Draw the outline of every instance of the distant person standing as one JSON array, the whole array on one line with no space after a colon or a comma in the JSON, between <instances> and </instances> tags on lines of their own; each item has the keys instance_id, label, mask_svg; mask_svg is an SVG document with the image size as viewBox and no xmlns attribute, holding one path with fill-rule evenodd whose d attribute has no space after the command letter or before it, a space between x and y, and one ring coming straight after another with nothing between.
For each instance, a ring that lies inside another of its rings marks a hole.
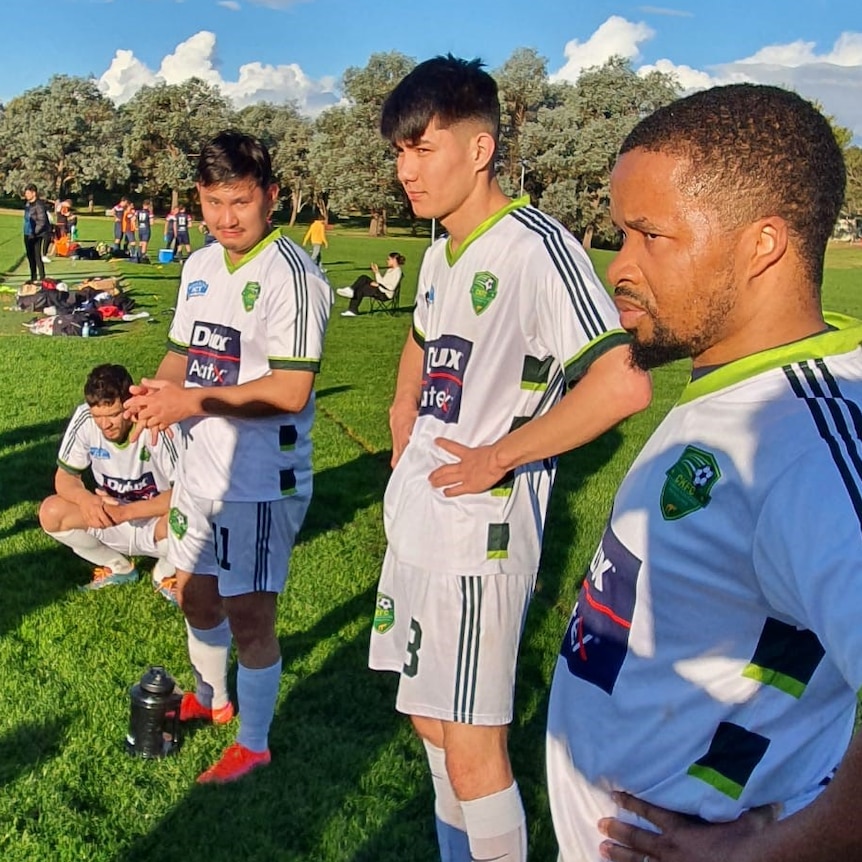
<instances>
[{"instance_id":1,"label":"distant person standing","mask_svg":"<svg viewBox=\"0 0 862 862\"><path fill-rule=\"evenodd\" d=\"M25 249L30 269L30 281L43 280L45 276L43 256L43 245L46 237L50 237L51 227L45 202L39 196L37 186L31 183L26 186L24 190L25 203L23 232Z\"/></svg>"},{"instance_id":2,"label":"distant person standing","mask_svg":"<svg viewBox=\"0 0 862 862\"><path fill-rule=\"evenodd\" d=\"M136 219L140 258L146 256L151 235L151 228L153 217L151 200L147 199L143 203L142 207L136 211Z\"/></svg>"},{"instance_id":3,"label":"distant person standing","mask_svg":"<svg viewBox=\"0 0 862 862\"><path fill-rule=\"evenodd\" d=\"M130 257L135 257L136 251L136 205L128 200L121 219L122 235L122 246L124 250L127 250Z\"/></svg>"},{"instance_id":4,"label":"distant person standing","mask_svg":"<svg viewBox=\"0 0 862 862\"><path fill-rule=\"evenodd\" d=\"M175 251L176 231L176 212L172 208L167 214L165 218L165 226L163 236L163 248L170 249Z\"/></svg>"},{"instance_id":5,"label":"distant person standing","mask_svg":"<svg viewBox=\"0 0 862 862\"><path fill-rule=\"evenodd\" d=\"M113 230L114 248L120 249L123 237L123 218L128 205L128 199L124 196L113 206L111 210L113 217Z\"/></svg>"},{"instance_id":6,"label":"distant person standing","mask_svg":"<svg viewBox=\"0 0 862 862\"><path fill-rule=\"evenodd\" d=\"M312 261L319 266L321 265L322 247L328 247L326 235L326 222L321 218L316 218L309 227L303 239L302 245L305 246L310 242L312 247L311 254Z\"/></svg>"},{"instance_id":7,"label":"distant person standing","mask_svg":"<svg viewBox=\"0 0 862 862\"><path fill-rule=\"evenodd\" d=\"M191 253L189 230L192 223L192 219L185 206L179 205L176 215L176 254L178 258L181 256L181 251L185 249L185 256L188 257Z\"/></svg>"}]
</instances>

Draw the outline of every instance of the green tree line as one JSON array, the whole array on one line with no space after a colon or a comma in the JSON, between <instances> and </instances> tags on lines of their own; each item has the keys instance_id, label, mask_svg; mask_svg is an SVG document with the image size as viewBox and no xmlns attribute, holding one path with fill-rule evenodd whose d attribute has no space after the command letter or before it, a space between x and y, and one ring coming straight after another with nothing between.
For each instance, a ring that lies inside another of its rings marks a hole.
<instances>
[{"instance_id":1,"label":"green tree line","mask_svg":"<svg viewBox=\"0 0 862 862\"><path fill-rule=\"evenodd\" d=\"M257 135L269 147L291 225L306 206L328 219L331 212L367 214L372 235L384 235L388 217L411 218L409 204L395 177L394 150L376 132L380 108L388 92L416 64L413 59L394 51L373 54L364 68L349 67L342 76L343 102L310 119L293 104L259 103L236 110L218 88L194 77L180 84L145 86L128 102L118 107L100 92L94 80L58 74L0 107L0 180L7 194L18 194L27 182L35 182L49 199L71 197L92 202L113 191L172 205L191 196L196 157L203 143L221 128L235 127ZM615 238L608 211L609 175L621 140L641 117L680 96L680 85L673 76L658 72L639 77L627 60L615 56L601 66L585 69L575 83L550 81L546 60L531 49L519 48L493 73L498 83L503 111L497 168L503 188L510 194L524 193L590 245ZM851 132L832 123L848 161L847 212L862 213L862 149L850 145Z\"/></svg>"}]
</instances>

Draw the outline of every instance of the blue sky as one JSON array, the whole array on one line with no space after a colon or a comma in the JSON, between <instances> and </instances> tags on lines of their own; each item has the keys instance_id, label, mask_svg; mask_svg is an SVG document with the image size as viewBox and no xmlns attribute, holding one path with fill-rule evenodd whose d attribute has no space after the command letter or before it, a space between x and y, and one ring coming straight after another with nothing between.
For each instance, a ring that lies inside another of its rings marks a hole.
<instances>
[{"instance_id":1,"label":"blue sky","mask_svg":"<svg viewBox=\"0 0 862 862\"><path fill-rule=\"evenodd\" d=\"M862 141L862 3L845 0L674 0L652 4L606 0L270 0L53 0L49 3L4 2L5 51L0 54L0 100L5 101L57 73L93 76L116 102L126 101L141 85L163 79L171 84L195 74L219 85L238 107L254 101L294 99L310 114L340 99L339 78L347 66L363 66L372 52L396 49L419 60L449 51L462 56L481 56L493 70L518 47L533 47L546 58L551 76L574 80L581 68L602 62L614 52L629 57L636 68L658 68L676 73L686 89L743 80L782 84L818 100Z\"/></svg>"}]
</instances>

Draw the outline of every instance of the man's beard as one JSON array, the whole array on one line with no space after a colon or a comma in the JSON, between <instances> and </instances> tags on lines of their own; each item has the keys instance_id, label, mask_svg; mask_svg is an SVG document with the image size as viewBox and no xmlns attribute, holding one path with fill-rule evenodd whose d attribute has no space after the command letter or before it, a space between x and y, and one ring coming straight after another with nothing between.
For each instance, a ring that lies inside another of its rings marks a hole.
<instances>
[{"instance_id":1,"label":"man's beard","mask_svg":"<svg viewBox=\"0 0 862 862\"><path fill-rule=\"evenodd\" d=\"M728 317L732 311L734 303L733 295L728 281L727 289L713 296L709 305L703 309L703 316L696 329L685 334L675 333L662 321L658 318L653 307L648 306L644 309L653 322L653 331L649 341L639 341L633 333L631 352L633 365L645 371L680 359L689 358L694 359L720 340Z\"/></svg>"},{"instance_id":2,"label":"man's beard","mask_svg":"<svg viewBox=\"0 0 862 862\"><path fill-rule=\"evenodd\" d=\"M690 342L681 340L662 324L654 319L654 330L650 342L640 342L634 337L631 346L631 359L634 366L645 371L680 359L687 358L693 355L693 350Z\"/></svg>"}]
</instances>

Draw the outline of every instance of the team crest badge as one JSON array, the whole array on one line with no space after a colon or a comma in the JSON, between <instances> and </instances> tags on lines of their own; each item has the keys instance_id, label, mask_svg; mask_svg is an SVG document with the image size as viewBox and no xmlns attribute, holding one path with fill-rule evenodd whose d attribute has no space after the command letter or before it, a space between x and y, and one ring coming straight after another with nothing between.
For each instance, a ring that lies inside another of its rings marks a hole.
<instances>
[{"instance_id":1,"label":"team crest badge","mask_svg":"<svg viewBox=\"0 0 862 862\"><path fill-rule=\"evenodd\" d=\"M140 461L147 462L151 460L151 456L147 447L142 447L140 454Z\"/></svg>"},{"instance_id":2,"label":"team crest badge","mask_svg":"<svg viewBox=\"0 0 862 862\"><path fill-rule=\"evenodd\" d=\"M707 506L710 502L712 489L721 476L721 472L715 457L710 453L692 446L687 446L680 458L667 472L661 496L661 509L664 520L677 520Z\"/></svg>"},{"instance_id":3,"label":"team crest badge","mask_svg":"<svg viewBox=\"0 0 862 862\"><path fill-rule=\"evenodd\" d=\"M496 276L491 273L486 271L475 273L470 291L471 299L474 312L478 315L484 312L497 295L498 285L498 280Z\"/></svg>"},{"instance_id":4,"label":"team crest badge","mask_svg":"<svg viewBox=\"0 0 862 862\"><path fill-rule=\"evenodd\" d=\"M171 530L178 539L183 539L188 529L188 517L176 507L172 507L169 512L168 522Z\"/></svg>"},{"instance_id":5,"label":"team crest badge","mask_svg":"<svg viewBox=\"0 0 862 862\"><path fill-rule=\"evenodd\" d=\"M261 285L257 282L247 282L242 292L242 298L243 306L246 312L250 312L252 311L261 291Z\"/></svg>"},{"instance_id":6,"label":"team crest badge","mask_svg":"<svg viewBox=\"0 0 862 862\"><path fill-rule=\"evenodd\" d=\"M378 592L376 603L373 627L376 632L383 634L388 631L393 627L395 619L394 609L395 605L393 598Z\"/></svg>"}]
</instances>

